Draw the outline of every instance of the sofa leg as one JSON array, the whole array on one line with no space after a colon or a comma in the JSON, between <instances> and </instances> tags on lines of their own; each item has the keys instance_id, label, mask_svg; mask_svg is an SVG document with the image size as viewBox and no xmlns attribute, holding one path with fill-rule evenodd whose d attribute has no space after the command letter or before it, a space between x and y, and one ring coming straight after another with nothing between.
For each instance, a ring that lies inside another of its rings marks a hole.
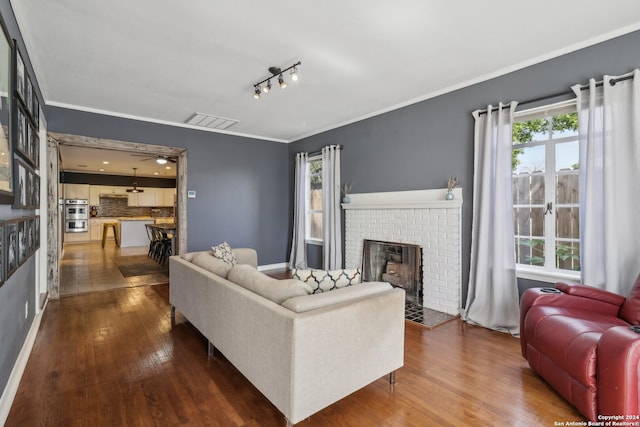
<instances>
[{"instance_id":1,"label":"sofa leg","mask_svg":"<svg viewBox=\"0 0 640 427\"><path fill-rule=\"evenodd\" d=\"M175 313L176 309L175 306L171 305L170 313L171 323L171 327L172 329L175 325Z\"/></svg>"},{"instance_id":2,"label":"sofa leg","mask_svg":"<svg viewBox=\"0 0 640 427\"><path fill-rule=\"evenodd\" d=\"M396 381L395 371L392 371L389 375L389 383L393 385L394 383L395 385Z\"/></svg>"},{"instance_id":3,"label":"sofa leg","mask_svg":"<svg viewBox=\"0 0 640 427\"><path fill-rule=\"evenodd\" d=\"M209 340L208 342L208 357L211 358L215 356L215 347Z\"/></svg>"}]
</instances>

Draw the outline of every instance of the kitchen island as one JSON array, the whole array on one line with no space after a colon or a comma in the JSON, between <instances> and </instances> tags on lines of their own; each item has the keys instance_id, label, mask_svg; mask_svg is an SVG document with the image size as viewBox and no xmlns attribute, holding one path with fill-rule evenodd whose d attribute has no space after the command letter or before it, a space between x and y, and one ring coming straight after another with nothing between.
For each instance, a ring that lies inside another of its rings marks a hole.
<instances>
[{"instance_id":1,"label":"kitchen island","mask_svg":"<svg viewBox=\"0 0 640 427\"><path fill-rule=\"evenodd\" d=\"M149 240L146 229L146 225L151 225L155 224L153 219L120 218L118 228L120 239L120 247L147 246L149 245Z\"/></svg>"}]
</instances>

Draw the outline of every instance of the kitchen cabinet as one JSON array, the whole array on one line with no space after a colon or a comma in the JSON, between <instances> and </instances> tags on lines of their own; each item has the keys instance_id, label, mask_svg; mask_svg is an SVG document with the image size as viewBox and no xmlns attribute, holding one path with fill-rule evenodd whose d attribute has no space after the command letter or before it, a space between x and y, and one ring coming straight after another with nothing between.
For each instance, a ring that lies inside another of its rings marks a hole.
<instances>
[{"instance_id":1,"label":"kitchen cabinet","mask_svg":"<svg viewBox=\"0 0 640 427\"><path fill-rule=\"evenodd\" d=\"M90 188L89 184L70 184L66 183L64 186L64 199L89 199L90 195Z\"/></svg>"},{"instance_id":2,"label":"kitchen cabinet","mask_svg":"<svg viewBox=\"0 0 640 427\"><path fill-rule=\"evenodd\" d=\"M176 188L163 188L161 189L162 199L162 203L156 206L169 207L173 207L175 202Z\"/></svg>"},{"instance_id":3,"label":"kitchen cabinet","mask_svg":"<svg viewBox=\"0 0 640 427\"><path fill-rule=\"evenodd\" d=\"M174 203L174 197L176 192L175 188L161 188L139 187L141 189L145 191L141 193L129 193L129 206L144 207L173 207Z\"/></svg>"}]
</instances>

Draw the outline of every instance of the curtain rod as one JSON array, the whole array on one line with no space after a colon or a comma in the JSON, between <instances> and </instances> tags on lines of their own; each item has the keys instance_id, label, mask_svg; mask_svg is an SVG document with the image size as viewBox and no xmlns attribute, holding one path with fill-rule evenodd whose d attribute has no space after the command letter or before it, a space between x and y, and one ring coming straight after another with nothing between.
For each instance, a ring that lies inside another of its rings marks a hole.
<instances>
[{"instance_id":1,"label":"curtain rod","mask_svg":"<svg viewBox=\"0 0 640 427\"><path fill-rule=\"evenodd\" d=\"M310 153L308 153L309 158L310 157L317 156L322 154L322 150ZM340 144L336 147L340 150L342 150L344 145Z\"/></svg>"},{"instance_id":2,"label":"curtain rod","mask_svg":"<svg viewBox=\"0 0 640 427\"><path fill-rule=\"evenodd\" d=\"M575 93L571 90L544 96L519 102L518 101L518 106L534 103L566 95L570 95ZM610 85L613 86L617 83L622 81L629 80L634 78L634 74L610 80ZM585 90L590 88L589 84L585 84L580 87L580 91ZM603 81L596 82L596 87L600 87L603 85ZM492 107L491 112L496 111L500 108L496 107ZM478 113L481 114L485 114L488 112L485 110Z\"/></svg>"}]
</instances>

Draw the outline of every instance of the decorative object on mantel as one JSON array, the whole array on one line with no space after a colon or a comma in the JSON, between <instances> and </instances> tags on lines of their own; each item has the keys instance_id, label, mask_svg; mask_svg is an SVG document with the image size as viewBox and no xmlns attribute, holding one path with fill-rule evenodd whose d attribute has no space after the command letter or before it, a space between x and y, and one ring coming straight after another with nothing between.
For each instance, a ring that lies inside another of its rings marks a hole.
<instances>
[{"instance_id":1,"label":"decorative object on mantel","mask_svg":"<svg viewBox=\"0 0 640 427\"><path fill-rule=\"evenodd\" d=\"M351 191L353 184L354 183L349 183L345 182L339 187L342 194L343 194L342 203L346 203L344 204L350 203L350 199L349 195Z\"/></svg>"},{"instance_id":2,"label":"decorative object on mantel","mask_svg":"<svg viewBox=\"0 0 640 427\"><path fill-rule=\"evenodd\" d=\"M453 200L454 198L453 190L457 187L458 183L459 182L457 177L450 176L448 180L446 197L445 195L446 200Z\"/></svg>"}]
</instances>

